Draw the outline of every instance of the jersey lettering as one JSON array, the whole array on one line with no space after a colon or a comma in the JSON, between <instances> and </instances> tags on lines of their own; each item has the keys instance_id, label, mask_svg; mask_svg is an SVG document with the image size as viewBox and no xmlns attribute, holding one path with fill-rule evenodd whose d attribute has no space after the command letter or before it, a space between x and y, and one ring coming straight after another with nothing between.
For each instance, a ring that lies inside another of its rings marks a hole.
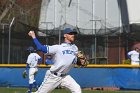
<instances>
[{"instance_id":1,"label":"jersey lettering","mask_svg":"<svg viewBox=\"0 0 140 93\"><path fill-rule=\"evenodd\" d=\"M62 51L63 53L63 55L68 54L76 55L75 54L75 52L71 50L66 50Z\"/></svg>"}]
</instances>

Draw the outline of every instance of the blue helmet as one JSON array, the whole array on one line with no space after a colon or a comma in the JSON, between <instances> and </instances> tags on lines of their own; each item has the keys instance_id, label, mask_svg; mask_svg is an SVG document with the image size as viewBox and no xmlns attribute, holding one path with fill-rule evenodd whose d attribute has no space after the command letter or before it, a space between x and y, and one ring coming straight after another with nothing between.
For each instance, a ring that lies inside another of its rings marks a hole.
<instances>
[{"instance_id":1,"label":"blue helmet","mask_svg":"<svg viewBox=\"0 0 140 93\"><path fill-rule=\"evenodd\" d=\"M76 31L71 29L72 28L65 28L64 30L64 34L67 34L72 33L77 34L77 32Z\"/></svg>"},{"instance_id":2,"label":"blue helmet","mask_svg":"<svg viewBox=\"0 0 140 93\"><path fill-rule=\"evenodd\" d=\"M31 46L27 48L27 51L32 52L34 51L34 48Z\"/></svg>"}]
</instances>

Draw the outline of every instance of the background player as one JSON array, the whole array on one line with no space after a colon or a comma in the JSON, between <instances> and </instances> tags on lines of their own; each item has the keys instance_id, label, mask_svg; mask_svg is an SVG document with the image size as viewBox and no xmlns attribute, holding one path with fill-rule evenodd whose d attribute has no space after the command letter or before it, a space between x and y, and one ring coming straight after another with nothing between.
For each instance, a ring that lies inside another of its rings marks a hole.
<instances>
[{"instance_id":1,"label":"background player","mask_svg":"<svg viewBox=\"0 0 140 93\"><path fill-rule=\"evenodd\" d=\"M52 65L54 63L52 59L52 56L50 55L46 55L46 57L45 64L48 65Z\"/></svg>"},{"instance_id":2,"label":"background player","mask_svg":"<svg viewBox=\"0 0 140 93\"><path fill-rule=\"evenodd\" d=\"M140 56L139 49L138 47L135 47L134 50L128 52L127 55L130 60L131 58L131 65L139 65L140 60L139 57Z\"/></svg>"},{"instance_id":3,"label":"background player","mask_svg":"<svg viewBox=\"0 0 140 93\"><path fill-rule=\"evenodd\" d=\"M74 31L69 28L66 28L64 31L64 43L63 43L60 45L51 45L53 46L45 45L41 45L39 41L37 39L35 35L34 31L31 31L27 34L33 38L33 40L37 47L37 49L45 53L50 54L52 55L53 59L52 59L54 63L51 67L50 70L47 70L44 80L39 88L35 93L49 93L58 86L60 85L60 86L68 88L73 93L81 93L81 89L79 85L80 84L77 84L75 80L69 75L68 74L69 71L74 65L77 61L77 57L78 49L76 45L74 44L73 43L75 38L75 34L77 34L78 33Z\"/></svg>"},{"instance_id":4,"label":"background player","mask_svg":"<svg viewBox=\"0 0 140 93\"><path fill-rule=\"evenodd\" d=\"M28 93L31 93L32 92L33 84L35 88L38 89L38 87L36 83L35 76L38 70L38 63L39 65L42 61L42 58L36 53L35 52L34 48L32 47L30 47L26 50L30 53L27 59L27 62L25 63L27 63L25 72L27 73L28 70L29 74L28 72L29 76L29 88Z\"/></svg>"}]
</instances>

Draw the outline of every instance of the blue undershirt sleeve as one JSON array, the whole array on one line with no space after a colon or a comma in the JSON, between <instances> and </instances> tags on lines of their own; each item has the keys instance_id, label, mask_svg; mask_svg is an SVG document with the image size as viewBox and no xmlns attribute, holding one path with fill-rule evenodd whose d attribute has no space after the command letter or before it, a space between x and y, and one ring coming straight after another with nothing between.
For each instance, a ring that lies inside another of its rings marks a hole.
<instances>
[{"instance_id":1,"label":"blue undershirt sleeve","mask_svg":"<svg viewBox=\"0 0 140 93\"><path fill-rule=\"evenodd\" d=\"M127 56L130 60L131 57L132 56L127 54Z\"/></svg>"},{"instance_id":2,"label":"blue undershirt sleeve","mask_svg":"<svg viewBox=\"0 0 140 93\"><path fill-rule=\"evenodd\" d=\"M42 58L38 59L38 64L41 64L42 60Z\"/></svg>"},{"instance_id":3,"label":"blue undershirt sleeve","mask_svg":"<svg viewBox=\"0 0 140 93\"><path fill-rule=\"evenodd\" d=\"M26 64L26 72L29 68L29 64Z\"/></svg>"},{"instance_id":4,"label":"blue undershirt sleeve","mask_svg":"<svg viewBox=\"0 0 140 93\"><path fill-rule=\"evenodd\" d=\"M43 45L39 42L37 38L34 38L33 40L37 48L37 50L44 52L42 53L47 53L47 47Z\"/></svg>"}]
</instances>

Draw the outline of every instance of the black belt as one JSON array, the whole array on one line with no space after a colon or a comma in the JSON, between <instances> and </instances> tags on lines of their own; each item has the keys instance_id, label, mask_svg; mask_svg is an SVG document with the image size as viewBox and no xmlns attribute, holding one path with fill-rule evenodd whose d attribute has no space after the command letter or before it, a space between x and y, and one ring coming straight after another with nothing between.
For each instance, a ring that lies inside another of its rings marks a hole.
<instances>
[{"instance_id":1,"label":"black belt","mask_svg":"<svg viewBox=\"0 0 140 93\"><path fill-rule=\"evenodd\" d=\"M62 77L66 76L66 74L59 73L55 72L56 73L51 73L57 76Z\"/></svg>"}]
</instances>

